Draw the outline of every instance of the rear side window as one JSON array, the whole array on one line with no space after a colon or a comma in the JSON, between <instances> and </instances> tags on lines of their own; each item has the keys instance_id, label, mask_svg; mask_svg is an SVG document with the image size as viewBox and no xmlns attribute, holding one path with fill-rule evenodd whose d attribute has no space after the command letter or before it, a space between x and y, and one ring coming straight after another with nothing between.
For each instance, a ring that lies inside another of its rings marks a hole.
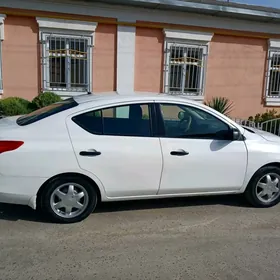
<instances>
[{"instance_id":1,"label":"rear side window","mask_svg":"<svg viewBox=\"0 0 280 280\"><path fill-rule=\"evenodd\" d=\"M31 124L48 117L56 114L74 107L78 106L78 104L72 97L68 99L61 102L55 103L37 110L32 112L17 119L17 124L21 126L23 126Z\"/></svg>"},{"instance_id":2,"label":"rear side window","mask_svg":"<svg viewBox=\"0 0 280 280\"><path fill-rule=\"evenodd\" d=\"M76 116L73 119L74 122L87 131L93 134L113 135L120 136L128 136L147 137L151 136L150 108L149 104L133 104L124 106L112 107L101 110L89 112Z\"/></svg>"}]
</instances>

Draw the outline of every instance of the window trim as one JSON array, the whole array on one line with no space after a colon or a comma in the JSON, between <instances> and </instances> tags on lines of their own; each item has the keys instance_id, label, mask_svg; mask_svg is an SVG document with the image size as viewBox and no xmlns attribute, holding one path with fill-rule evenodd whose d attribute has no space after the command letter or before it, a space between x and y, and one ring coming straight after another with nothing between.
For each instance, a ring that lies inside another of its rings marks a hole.
<instances>
[{"instance_id":1,"label":"window trim","mask_svg":"<svg viewBox=\"0 0 280 280\"><path fill-rule=\"evenodd\" d=\"M50 83L49 71L46 70L49 69L49 45L50 41L46 38L51 35L53 37L51 38L60 37L65 37L65 39L74 38L78 38L81 36L73 35L60 34L56 33L53 34L42 32L42 42L44 42L44 45L42 45L43 57L43 59L46 58L45 61L42 66L43 80L43 87L44 91L50 91L55 93L61 96L66 95L79 95L85 93L89 91L92 91L91 88L92 66L91 62L92 60L91 54L92 52L92 37L90 36L84 36L84 37L86 41L87 39L89 48L88 52L87 75L87 79L89 86L89 87L88 91L76 90L70 90L69 92L68 88L63 89L63 88L60 89L52 87L47 87L47 83L51 84ZM67 48L67 44L69 48L69 44L66 43L66 50ZM71 73L67 73L67 76L71 75Z\"/></svg>"},{"instance_id":2,"label":"window trim","mask_svg":"<svg viewBox=\"0 0 280 280\"><path fill-rule=\"evenodd\" d=\"M157 124L155 108L155 102L153 101L140 101L138 102L133 102L117 104L105 104L107 105L98 106L95 108L87 109L76 113L69 116L72 122L73 122L83 130L94 136L118 137L124 137L151 138L158 137L157 134ZM104 130L103 115L102 111L108 109L119 107L124 107L129 106L132 105L148 105L150 118L149 120L150 132L150 136L140 136L118 135L114 135L104 134ZM102 133L99 134L90 132L89 130L77 124L74 120L74 118L83 114L89 113L91 112L95 112L97 111L101 111L102 123Z\"/></svg>"},{"instance_id":3,"label":"window trim","mask_svg":"<svg viewBox=\"0 0 280 280\"><path fill-rule=\"evenodd\" d=\"M208 56L204 60L204 67L202 71L202 78L200 78L200 81L202 92L200 95L187 93L178 93L181 94L186 95L191 99L198 101L204 101L205 91L206 79L207 65L209 53L209 44L214 34L213 33L199 32L190 31L182 30L178 30L164 29L163 31L165 36L164 49L164 63L163 76L164 74L163 83L163 88L164 93L170 94L169 89L169 64L170 52L169 52L171 44L175 44L179 46L186 47L203 48L203 56Z\"/></svg>"},{"instance_id":4,"label":"window trim","mask_svg":"<svg viewBox=\"0 0 280 280\"><path fill-rule=\"evenodd\" d=\"M6 16L5 14L0 14L0 95L2 95L4 91L3 80L3 60L2 62L3 54L3 47L2 49L4 38L4 23Z\"/></svg>"},{"instance_id":5,"label":"window trim","mask_svg":"<svg viewBox=\"0 0 280 280\"><path fill-rule=\"evenodd\" d=\"M86 37L89 42L88 65L88 71L87 75L88 79L88 91L91 92L93 87L93 50L95 43L95 31L97 27L98 23L96 22L89 22L73 20L65 20L49 18L45 18L37 17L36 19L39 26L39 40L41 44L41 53L42 61L41 65L42 73L41 77L42 83L42 91L50 91L55 93L61 96L76 96L87 92L87 91L63 90L56 90L52 88L47 88L47 82L49 78L48 71L48 58L46 37L49 35L69 38ZM47 63L43 62L46 57Z\"/></svg>"},{"instance_id":6,"label":"window trim","mask_svg":"<svg viewBox=\"0 0 280 280\"><path fill-rule=\"evenodd\" d=\"M279 96L275 96L275 97L269 95L269 87L271 78L271 74L270 74L272 69L271 64L271 62L273 55L277 53L280 57L280 40L278 39L270 39L268 43L267 62L266 73L265 92L265 102L267 106L279 106L280 104L280 90L279 92Z\"/></svg>"},{"instance_id":7,"label":"window trim","mask_svg":"<svg viewBox=\"0 0 280 280\"><path fill-rule=\"evenodd\" d=\"M224 139L206 138L187 137L181 138L183 137L174 137L166 136L164 131L164 120L162 115L161 112L160 106L161 104L173 106L183 106L193 108L199 110L200 110L209 114L223 123L227 126L229 130L233 128L233 126L229 123L225 121L225 120L206 110L204 110L198 107L191 104L187 104L176 102L175 102L156 101L155 103L157 118L158 129L157 134L159 138L175 139L188 140L222 140Z\"/></svg>"}]
</instances>

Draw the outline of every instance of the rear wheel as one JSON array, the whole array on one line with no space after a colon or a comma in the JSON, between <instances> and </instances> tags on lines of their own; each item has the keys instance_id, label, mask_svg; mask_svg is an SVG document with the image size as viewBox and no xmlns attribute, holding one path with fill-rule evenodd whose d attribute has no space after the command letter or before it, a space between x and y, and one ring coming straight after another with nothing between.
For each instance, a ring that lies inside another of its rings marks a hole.
<instances>
[{"instance_id":1,"label":"rear wheel","mask_svg":"<svg viewBox=\"0 0 280 280\"><path fill-rule=\"evenodd\" d=\"M97 196L96 192L89 182L83 178L75 177L58 177L48 183L41 195L41 206L44 213L53 221L63 223L73 223L78 222L83 220L91 214L95 208L97 204Z\"/></svg>"},{"instance_id":2,"label":"rear wheel","mask_svg":"<svg viewBox=\"0 0 280 280\"><path fill-rule=\"evenodd\" d=\"M245 192L246 197L251 204L256 207L271 207L279 203L280 199L280 168L271 166L267 166L262 168L258 171L256 173L249 183L247 188Z\"/></svg>"}]
</instances>

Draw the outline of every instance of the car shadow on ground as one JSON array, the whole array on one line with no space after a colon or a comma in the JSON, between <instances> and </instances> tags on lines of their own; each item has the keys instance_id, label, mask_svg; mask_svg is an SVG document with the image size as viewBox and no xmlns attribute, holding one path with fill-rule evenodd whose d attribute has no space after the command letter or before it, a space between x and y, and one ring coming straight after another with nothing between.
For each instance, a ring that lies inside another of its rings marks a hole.
<instances>
[{"instance_id":1,"label":"car shadow on ground","mask_svg":"<svg viewBox=\"0 0 280 280\"><path fill-rule=\"evenodd\" d=\"M246 201L243 196L239 195L231 195L229 196L219 196L199 197L177 198L145 200L131 201L113 202L100 204L96 209L96 213L120 212L123 211L144 210L151 209L170 208L194 206L223 205L235 207L246 208L251 207ZM48 222L41 213L33 210L27 206L16 205L8 204L0 204L0 220L16 221L21 220L37 222Z\"/></svg>"}]
</instances>

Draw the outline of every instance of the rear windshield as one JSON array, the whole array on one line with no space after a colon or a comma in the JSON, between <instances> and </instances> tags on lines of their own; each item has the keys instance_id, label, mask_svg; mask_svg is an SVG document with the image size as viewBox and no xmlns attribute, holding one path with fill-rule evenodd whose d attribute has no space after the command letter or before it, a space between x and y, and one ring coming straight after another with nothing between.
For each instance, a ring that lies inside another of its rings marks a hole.
<instances>
[{"instance_id":1,"label":"rear windshield","mask_svg":"<svg viewBox=\"0 0 280 280\"><path fill-rule=\"evenodd\" d=\"M17 124L21 126L24 126L38 121L58 113L74 107L78 105L78 104L72 97L61 102L55 103L37 110L25 115L18 118L17 120Z\"/></svg>"}]
</instances>

